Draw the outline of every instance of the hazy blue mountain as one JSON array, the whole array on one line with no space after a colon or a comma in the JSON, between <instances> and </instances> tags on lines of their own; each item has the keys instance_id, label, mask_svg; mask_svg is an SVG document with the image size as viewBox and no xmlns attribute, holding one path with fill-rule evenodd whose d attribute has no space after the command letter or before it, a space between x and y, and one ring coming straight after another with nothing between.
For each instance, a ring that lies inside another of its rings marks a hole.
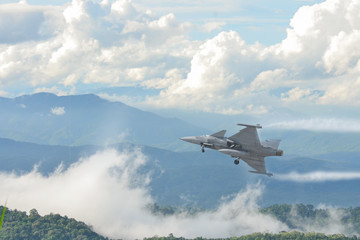
<instances>
[{"instance_id":1,"label":"hazy blue mountain","mask_svg":"<svg viewBox=\"0 0 360 240\"><path fill-rule=\"evenodd\" d=\"M239 122L252 123L262 123L259 119L252 119L245 115L234 117L224 121L220 119L228 119L215 114L198 114L193 111L190 116L184 111L183 118L188 122L175 118L169 118L134 108L119 102L110 102L92 94L69 96L58 96L48 93L40 93L32 95L26 95L12 99L6 98L0 98L0 137L29 142L50 145L65 145L70 146L89 145L104 145L121 142L126 142L157 147L170 150L183 151L195 150L200 147L180 141L179 137L210 134L223 129L228 129L227 136L234 134L241 128L235 125ZM360 133L313 132L309 131L294 131L265 128L259 131L261 139L272 138L282 138L281 148L285 150L286 155L310 156L316 154L325 154L331 152L353 152L360 151ZM209 128L213 130L204 129Z\"/></svg>"},{"instance_id":2,"label":"hazy blue mountain","mask_svg":"<svg viewBox=\"0 0 360 240\"><path fill-rule=\"evenodd\" d=\"M103 145L120 142L127 142L157 146L170 149L175 148L180 149L184 146L189 146L177 140L180 137L193 134L200 134L207 131L175 118L167 118L148 112L139 110L118 102L110 102L92 94L71 96L58 96L48 93L40 93L32 95L26 95L12 99L4 98L0 98L0 107L1 111L0 120L0 137L43 144L58 145L81 145L92 144Z\"/></svg>"},{"instance_id":3,"label":"hazy blue mountain","mask_svg":"<svg viewBox=\"0 0 360 240\"><path fill-rule=\"evenodd\" d=\"M360 132L318 132L302 130L283 130L265 129L259 131L261 137L265 139L266 138L278 138L282 139L280 147L285 150L285 154L288 154L302 156L308 156L338 152L360 152Z\"/></svg>"},{"instance_id":4,"label":"hazy blue mountain","mask_svg":"<svg viewBox=\"0 0 360 240\"><path fill-rule=\"evenodd\" d=\"M176 152L145 146L141 146L143 152L149 159L147 164L139 171L146 172L152 172L150 185L151 193L159 205L183 205L205 207L214 207L219 204L222 196L227 196L244 190L247 184L261 182L266 186L260 203L263 207L278 203L307 203L315 205L321 203L342 206L358 206L360 201L360 188L354 187L360 184L360 180L312 183L299 183L277 180L275 175L295 171L299 172L324 171L354 171L359 168L360 152L346 153L346 159L339 153L329 156L305 157L286 157L280 158L272 157L267 159L267 166L269 171L274 173L274 177L270 178L266 176L247 173L250 168L243 162L236 167L233 163L233 159L216 151L208 150L204 153L200 151L192 152ZM38 169L45 175L55 170L58 165L62 162L66 168L81 157L90 155L104 147L96 146L51 146L20 142L6 139L0 139L0 171L26 172L31 170L35 164L39 164ZM126 144L118 144L111 146L121 151L125 149L132 149L136 145Z\"/></svg>"},{"instance_id":5,"label":"hazy blue mountain","mask_svg":"<svg viewBox=\"0 0 360 240\"><path fill-rule=\"evenodd\" d=\"M20 142L8 139L0 138L0 170L10 172L10 171L23 172L27 172L32 170L36 164L36 166L41 173L46 174L53 172L62 162L65 167L77 161L82 157L94 154L99 147L90 145L86 146L76 146L72 147L66 146L56 146L33 144L35 143Z\"/></svg>"},{"instance_id":6,"label":"hazy blue mountain","mask_svg":"<svg viewBox=\"0 0 360 240\"><path fill-rule=\"evenodd\" d=\"M359 184L360 180L316 183L296 183L248 173L249 167L243 162L238 166L234 166L233 159L216 151L208 150L203 154L198 146L180 141L178 137L206 134L211 134L213 131L203 129L175 118L168 118L134 108L118 102L110 102L95 95L59 96L47 93L31 94L12 99L0 97L0 138L0 171L30 171L35 164L40 164L37 169L45 174L52 172L62 162L66 167L80 158L92 154L103 146L121 142L113 146L120 150L134 146L131 144L143 145L142 150L149 158L149 163L141 170L153 173L150 188L153 196L159 204L194 205L205 207L213 207L218 203L222 196L226 196L243 190L247 184L261 182L267 186L261 203L267 205L278 203L294 203L299 202L315 204L322 203L350 206L357 206L360 201L360 189L352 187ZM280 158L268 158L266 163L269 171L275 174L288 173L294 171L300 172L319 171L357 171L360 167L360 133L334 133L299 131L285 131L264 129L259 131L261 138L282 138L281 147L285 152L285 156ZM185 150L187 149L198 150L191 152L176 152L167 150ZM220 124L216 130L228 129ZM237 132L233 130L227 133L227 137ZM208 118L209 122L213 121L210 114ZM242 118L237 122L244 122ZM15 139L17 142L5 138ZM208 121L205 117L202 122Z\"/></svg>"}]
</instances>

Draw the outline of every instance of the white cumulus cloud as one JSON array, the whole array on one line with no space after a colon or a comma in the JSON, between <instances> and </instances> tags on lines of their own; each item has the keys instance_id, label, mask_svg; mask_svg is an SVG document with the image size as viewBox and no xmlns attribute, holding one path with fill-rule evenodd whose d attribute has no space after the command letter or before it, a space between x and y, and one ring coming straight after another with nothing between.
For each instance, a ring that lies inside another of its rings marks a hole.
<instances>
[{"instance_id":1,"label":"white cumulus cloud","mask_svg":"<svg viewBox=\"0 0 360 240\"><path fill-rule=\"evenodd\" d=\"M74 0L69 4L58 7L36 7L26 4L18 4L0 5L0 12L6 12L7 18L21 19L12 22L14 30L1 35L6 36L16 35L16 42L4 39L0 47L0 85L7 86L20 82L39 88L53 84L67 86L74 86L81 83L91 84L98 83L116 85L128 85L143 79L133 69L153 69L146 72L147 79L162 77L167 68L173 68L175 63L182 63L188 56L187 49L191 49L193 44L183 37L190 25L178 21L173 13L157 17L137 9L131 1L106 1L100 2L89 0ZM22 27L21 18L28 23L36 21L37 25L30 29L26 28L33 36L21 29L17 30L16 26ZM38 38L39 31L50 22L56 26L51 26L52 32L46 32ZM7 27L6 22L0 20L0 29Z\"/></svg>"},{"instance_id":2,"label":"white cumulus cloud","mask_svg":"<svg viewBox=\"0 0 360 240\"><path fill-rule=\"evenodd\" d=\"M204 42L193 56L190 70L186 77L175 82L161 92L159 96L148 99L146 103L162 107L176 107L195 108L222 113L226 112L243 113L267 113L270 108L277 107L295 108L299 104L306 104L311 112L311 105L359 106L360 102L358 88L358 69L360 56L356 50L352 51L355 43L360 41L359 34L359 15L354 14L353 8L357 8L359 4L355 1L328 0L322 3L300 8L291 20L286 37L281 43L270 46L264 46L258 43L250 45L246 44L238 33L232 31L220 33L215 37ZM254 105L254 109L263 108L267 111L251 111L245 107L250 105ZM273 90L279 94L273 94Z\"/></svg>"},{"instance_id":3,"label":"white cumulus cloud","mask_svg":"<svg viewBox=\"0 0 360 240\"><path fill-rule=\"evenodd\" d=\"M53 109L52 107L50 112L55 115L64 115L66 113L65 108L66 107L54 107Z\"/></svg>"},{"instance_id":4,"label":"white cumulus cloud","mask_svg":"<svg viewBox=\"0 0 360 240\"><path fill-rule=\"evenodd\" d=\"M172 11L158 16L139 3L135 4L130 0L99 1L89 0L74 0L69 4L57 7L41 6L37 7L26 4L0 4L0 12L4 13L4 21L0 21L0 28L9 33L0 36L0 84L6 93L16 84L38 89L55 87L65 89L70 88L73 94L85 84L97 86L144 86L161 90L158 96L134 98L134 104L160 108L189 108L221 113L239 113L260 114L269 113L275 108L296 109L300 106L310 112L320 108L346 106L354 109L360 105L359 91L360 53L357 47L360 40L360 18L359 14L360 4L358 0L328 0L298 9L290 21L285 37L281 42L266 47L259 43L247 44L239 32L231 31L221 32L212 38L204 40L190 40L189 31L197 28L194 24L180 21ZM227 24L226 19L220 22L212 21L206 25L204 30L211 31ZM30 28L24 28L24 23L32 23ZM6 22L14 18L10 25ZM232 2L225 6L231 7Z\"/></svg>"}]
</instances>

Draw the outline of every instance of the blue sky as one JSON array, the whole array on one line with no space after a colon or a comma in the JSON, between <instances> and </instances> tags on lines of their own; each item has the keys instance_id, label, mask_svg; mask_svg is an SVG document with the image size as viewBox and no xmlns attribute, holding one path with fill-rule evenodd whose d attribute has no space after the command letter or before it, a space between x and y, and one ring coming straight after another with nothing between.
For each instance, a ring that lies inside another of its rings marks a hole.
<instances>
[{"instance_id":1,"label":"blue sky","mask_svg":"<svg viewBox=\"0 0 360 240\"><path fill-rule=\"evenodd\" d=\"M93 0L53 1L28 0L24 1L1 1L0 10L0 96L9 97L43 91L47 91L62 95L95 92L108 99L121 101L145 109L175 109L201 111L226 115L246 114L263 118L274 116L283 116L279 121L311 119L335 119L356 121L360 117L357 110L360 105L360 53L357 49L360 42L360 3L355 0L297 1L267 0L247 1L198 1L112 0L97 1ZM116 93L113 87L126 87L142 90Z\"/></svg>"}]
</instances>

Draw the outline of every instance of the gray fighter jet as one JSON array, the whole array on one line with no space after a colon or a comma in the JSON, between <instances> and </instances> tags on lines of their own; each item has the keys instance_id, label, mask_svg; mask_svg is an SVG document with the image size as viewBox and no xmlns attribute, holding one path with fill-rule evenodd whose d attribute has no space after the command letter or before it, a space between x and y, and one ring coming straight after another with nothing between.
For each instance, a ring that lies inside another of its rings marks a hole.
<instances>
[{"instance_id":1,"label":"gray fighter jet","mask_svg":"<svg viewBox=\"0 0 360 240\"><path fill-rule=\"evenodd\" d=\"M259 124L255 125L241 124L237 125L247 127L227 139L225 136L226 129L211 135L188 137L181 138L181 140L200 145L203 153L205 151L205 147L217 150L222 153L235 157L234 164L238 165L241 159L257 171L248 171L252 173L263 174L271 177L273 174L266 171L264 158L268 156L283 156L283 151L278 149L281 140L272 139L260 142L257 131L257 128L262 128Z\"/></svg>"}]
</instances>

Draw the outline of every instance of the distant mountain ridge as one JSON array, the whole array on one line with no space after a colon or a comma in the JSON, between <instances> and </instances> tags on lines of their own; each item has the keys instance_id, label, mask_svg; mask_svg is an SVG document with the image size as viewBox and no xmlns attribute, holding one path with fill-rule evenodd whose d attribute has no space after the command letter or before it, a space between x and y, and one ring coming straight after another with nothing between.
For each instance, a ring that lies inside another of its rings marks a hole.
<instances>
[{"instance_id":1,"label":"distant mountain ridge","mask_svg":"<svg viewBox=\"0 0 360 240\"><path fill-rule=\"evenodd\" d=\"M169 118L135 108L119 102L111 102L93 94L59 96L49 93L39 93L31 95L25 95L14 98L0 98L0 137L22 141L48 145L78 146L83 145L105 145L123 142L151 146L168 150L183 151L196 150L197 146L180 141L179 137L209 134L225 129L229 129L227 136L237 133L234 127L237 122L243 122L246 117L241 115L231 126L227 124L222 128L209 130L193 125L193 121L199 123L196 116L187 116L187 122L176 118ZM265 128L259 132L261 140L269 138L278 138L282 139L280 146L284 151L285 155L310 156L317 154L326 154L334 152L360 152L360 132L315 132ZM212 115L207 118L200 118L202 122L216 121L210 119ZM251 124L255 122L245 122Z\"/></svg>"},{"instance_id":2,"label":"distant mountain ridge","mask_svg":"<svg viewBox=\"0 0 360 240\"><path fill-rule=\"evenodd\" d=\"M347 238L344 234L325 235L324 233L309 232L309 230L304 222L312 225L316 229L327 226L331 220L330 209L317 209L310 205L297 204L295 205L275 205L261 209L260 212L265 215L270 215L289 227L289 232L283 231L277 234L272 234L268 232L261 233L259 232L249 235L227 238L214 238L217 239L231 240L268 239L311 239L350 240L355 240L360 239L355 235L359 235L360 217L360 207L334 210L344 213L340 215L338 220L342 227L341 232L357 234ZM44 216L39 215L36 209L32 209L28 213L22 211L6 209L4 223L0 235L0 239L26 239L30 240L37 239L80 239L103 240L110 239L102 236L95 232L92 227L84 223L73 218L52 213ZM184 214L184 210L179 213L173 207L157 208L157 212L152 212L159 217L162 217L171 215ZM149 236L145 236L144 240L185 240L185 237L175 237L171 232L167 237ZM198 237L194 239L207 239ZM1 205L0 209L1 213L3 209Z\"/></svg>"},{"instance_id":3,"label":"distant mountain ridge","mask_svg":"<svg viewBox=\"0 0 360 240\"><path fill-rule=\"evenodd\" d=\"M59 96L49 93L38 93L31 95L25 95L11 99L7 98L0 98L0 107L1 111L0 120L0 137L42 144L75 146L90 144L103 145L121 142L127 142L150 145L165 148L180 148L185 145L178 138L188 134L200 134L203 130L181 120L173 118L165 118L155 114L134 108L119 102L110 102L92 94L81 95Z\"/></svg>"},{"instance_id":4,"label":"distant mountain ridge","mask_svg":"<svg viewBox=\"0 0 360 240\"><path fill-rule=\"evenodd\" d=\"M148 162L140 171L146 173L151 173L150 191L156 202L161 205L192 206L198 206L204 208L212 208L217 206L223 196L229 196L243 190L250 183L255 183L259 181L266 186L260 204L264 206L280 203L303 203L316 205L322 203L340 206L358 206L360 201L360 189L355 187L359 184L360 180L356 180L300 183L296 182L276 180L276 174L295 172L303 173L317 171L355 171L360 168L360 152L347 153L347 159L343 160L329 156L309 157L286 157L280 158L272 157L268 158L266 163L269 171L273 172L275 176L271 178L264 176L248 173L249 168L243 161L236 167L231 158L216 151L207 151L202 154L200 150L195 152L174 152L153 147L128 144L115 144L110 146L120 152L140 147L142 152L147 156ZM39 172L45 175L51 173L62 163L65 169L83 157L90 156L105 147L101 146L90 145L80 146L52 146L29 143L0 138L0 172L11 172L22 173L31 171L36 164ZM339 152L336 156L343 156Z\"/></svg>"}]
</instances>

